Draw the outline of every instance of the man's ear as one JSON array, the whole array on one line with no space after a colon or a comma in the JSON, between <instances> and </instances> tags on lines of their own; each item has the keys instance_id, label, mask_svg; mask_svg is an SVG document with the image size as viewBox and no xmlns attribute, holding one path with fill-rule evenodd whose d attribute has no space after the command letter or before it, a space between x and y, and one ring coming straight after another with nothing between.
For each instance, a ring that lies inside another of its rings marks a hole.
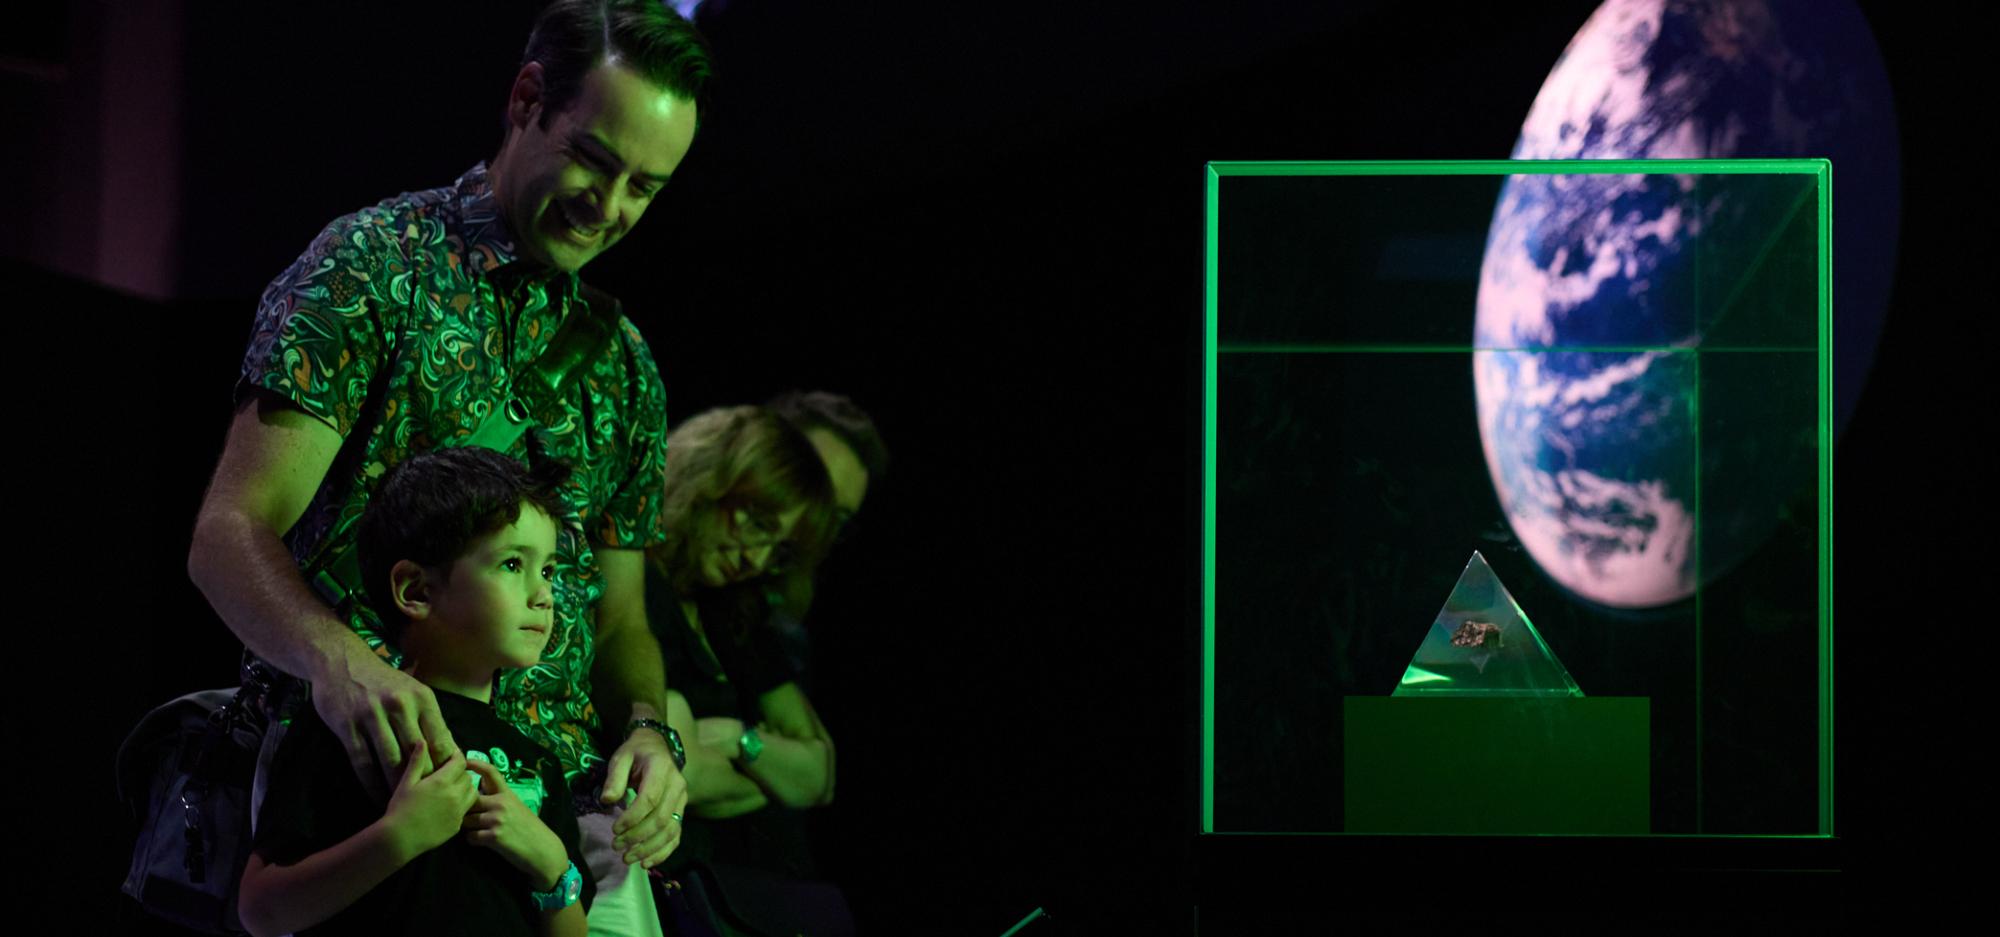
<instances>
[{"instance_id":1,"label":"man's ear","mask_svg":"<svg viewBox=\"0 0 2000 937\"><path fill-rule=\"evenodd\" d=\"M510 126L516 129L523 129L540 118L545 87L543 66L540 62L530 61L522 66L511 88L508 106L508 117Z\"/></svg>"},{"instance_id":2,"label":"man's ear","mask_svg":"<svg viewBox=\"0 0 2000 937\"><path fill-rule=\"evenodd\" d=\"M429 594L432 584L430 574L420 565L408 559L400 560L391 568L388 578L391 603L407 618L413 621L427 618L431 608Z\"/></svg>"}]
</instances>

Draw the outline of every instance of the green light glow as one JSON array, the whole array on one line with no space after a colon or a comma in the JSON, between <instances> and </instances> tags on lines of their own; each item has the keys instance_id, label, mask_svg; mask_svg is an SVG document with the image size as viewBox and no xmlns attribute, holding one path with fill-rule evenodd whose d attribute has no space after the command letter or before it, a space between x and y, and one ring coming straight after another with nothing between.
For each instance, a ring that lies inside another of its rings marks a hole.
<instances>
[{"instance_id":1,"label":"green light glow","mask_svg":"<svg viewBox=\"0 0 2000 937\"><path fill-rule=\"evenodd\" d=\"M1649 702L1645 697L1386 698L1358 696L1342 700L1345 761L1368 765L1370 770L1350 772L1343 790L1349 831L1381 834L1598 835L1643 835L1648 829L1649 779ZM1467 797L1469 783L1477 794Z\"/></svg>"},{"instance_id":2,"label":"green light glow","mask_svg":"<svg viewBox=\"0 0 2000 937\"><path fill-rule=\"evenodd\" d=\"M1216 384L1218 338L1217 311L1217 259L1219 212L1219 176L1211 164L1206 176L1205 297L1204 333L1203 422L1202 654L1201 814L1198 827L1202 833L1215 833L1213 820L1214 760L1214 668L1215 648L1214 603L1215 558L1214 553L1216 457Z\"/></svg>"},{"instance_id":3,"label":"green light glow","mask_svg":"<svg viewBox=\"0 0 2000 937\"><path fill-rule=\"evenodd\" d=\"M1818 402L1817 425L1819 445L1818 584L1820 593L1818 607L1819 665L1820 780L1819 831L1824 836L1834 836L1834 701L1832 540L1833 386L1831 179L1830 163L1820 159L1817 163L1818 233Z\"/></svg>"},{"instance_id":4,"label":"green light glow","mask_svg":"<svg viewBox=\"0 0 2000 937\"><path fill-rule=\"evenodd\" d=\"M1694 750L1693 759L1695 831L1700 834L1705 828L1705 796L1703 750L1705 737L1704 634L1704 600L1702 544L1705 527L1702 500L1701 444L1702 440L1701 403L1701 355L1695 355L1691 361L1694 371L1693 390L1688 399L1690 424L1693 428L1694 531L1692 548L1697 575L1693 599L1695 605L1694 628ZM1699 296L1703 277L1695 276L1696 291ZM1697 251L1697 264L1702 252Z\"/></svg>"},{"instance_id":5,"label":"green light glow","mask_svg":"<svg viewBox=\"0 0 2000 937\"><path fill-rule=\"evenodd\" d=\"M1452 678L1431 672L1415 665L1410 665L1402 679L1402 684L1450 683Z\"/></svg>"}]
</instances>

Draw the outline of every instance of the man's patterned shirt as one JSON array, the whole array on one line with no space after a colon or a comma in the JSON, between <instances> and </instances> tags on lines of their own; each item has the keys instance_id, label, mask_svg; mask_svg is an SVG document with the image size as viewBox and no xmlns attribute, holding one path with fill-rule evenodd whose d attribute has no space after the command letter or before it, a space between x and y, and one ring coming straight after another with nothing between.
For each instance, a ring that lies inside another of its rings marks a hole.
<instances>
[{"instance_id":1,"label":"man's patterned shirt","mask_svg":"<svg viewBox=\"0 0 2000 937\"><path fill-rule=\"evenodd\" d=\"M509 396L510 381L536 361L568 314L584 314L576 276L538 271L519 258L482 163L445 188L405 194L333 221L263 295L243 365L242 384L276 394L338 430L343 445L310 505L286 538L303 568L329 544L352 544L356 524L379 477L411 454L461 443ZM533 417L538 427L514 443L509 454L525 459L531 444L572 467L558 539L557 626L537 667L504 671L493 700L497 713L557 756L572 776L602 760L592 736L599 719L590 699L594 609L604 585L591 545L640 549L660 540L665 418L664 390L652 355L637 330L621 315L617 333L605 351ZM401 664L401 653L381 640L376 614L360 601L348 616L351 627L392 664Z\"/></svg>"}]
</instances>

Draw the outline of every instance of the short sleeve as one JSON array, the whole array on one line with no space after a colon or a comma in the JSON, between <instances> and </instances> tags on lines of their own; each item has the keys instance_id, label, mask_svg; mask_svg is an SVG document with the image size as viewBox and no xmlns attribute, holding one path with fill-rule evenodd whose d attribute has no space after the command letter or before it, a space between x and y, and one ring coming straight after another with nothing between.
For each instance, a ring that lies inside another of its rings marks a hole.
<instances>
[{"instance_id":1,"label":"short sleeve","mask_svg":"<svg viewBox=\"0 0 2000 937\"><path fill-rule=\"evenodd\" d=\"M664 386L656 364L644 340L628 319L621 318L621 340L625 350L630 408L627 415L628 447L623 465L592 537L606 547L638 549L654 545L664 540L665 524L661 513L665 479L666 404Z\"/></svg>"},{"instance_id":2,"label":"short sleeve","mask_svg":"<svg viewBox=\"0 0 2000 937\"><path fill-rule=\"evenodd\" d=\"M362 415L370 386L385 357L386 334L381 321L396 291L411 288L407 262L395 238L386 233L390 222L387 212L371 209L338 219L321 232L308 249L267 287L259 305L243 363L238 393L253 386L286 399L347 437Z\"/></svg>"}]
</instances>

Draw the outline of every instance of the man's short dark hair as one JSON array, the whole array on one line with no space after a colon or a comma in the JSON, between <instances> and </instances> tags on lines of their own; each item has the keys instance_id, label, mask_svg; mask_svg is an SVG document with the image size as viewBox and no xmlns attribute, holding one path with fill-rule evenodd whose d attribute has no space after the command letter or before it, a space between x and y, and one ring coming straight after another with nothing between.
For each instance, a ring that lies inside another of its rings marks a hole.
<instances>
[{"instance_id":1,"label":"man's short dark hair","mask_svg":"<svg viewBox=\"0 0 2000 937\"><path fill-rule=\"evenodd\" d=\"M802 432L823 429L833 433L852 449L867 471L871 484L878 484L888 469L889 452L870 416L847 397L824 391L791 391L770 399L766 406Z\"/></svg>"},{"instance_id":2,"label":"man's short dark hair","mask_svg":"<svg viewBox=\"0 0 2000 937\"><path fill-rule=\"evenodd\" d=\"M561 463L545 459L532 470L517 460L494 450L476 447L453 447L415 455L394 466L371 496L359 524L357 547L365 593L382 620L384 639L398 644L407 621L392 602L389 572L398 561L407 559L427 568L445 568L465 554L475 541L518 521L524 504L533 504L560 524L565 511L558 492L570 471Z\"/></svg>"},{"instance_id":3,"label":"man's short dark hair","mask_svg":"<svg viewBox=\"0 0 2000 937\"><path fill-rule=\"evenodd\" d=\"M704 90L711 71L707 42L694 25L661 0L554 0L537 19L521 62L540 62L543 70L541 126L545 129L551 116L566 109L580 92L584 76L611 55L652 84L697 105L697 121L705 108Z\"/></svg>"}]
</instances>

